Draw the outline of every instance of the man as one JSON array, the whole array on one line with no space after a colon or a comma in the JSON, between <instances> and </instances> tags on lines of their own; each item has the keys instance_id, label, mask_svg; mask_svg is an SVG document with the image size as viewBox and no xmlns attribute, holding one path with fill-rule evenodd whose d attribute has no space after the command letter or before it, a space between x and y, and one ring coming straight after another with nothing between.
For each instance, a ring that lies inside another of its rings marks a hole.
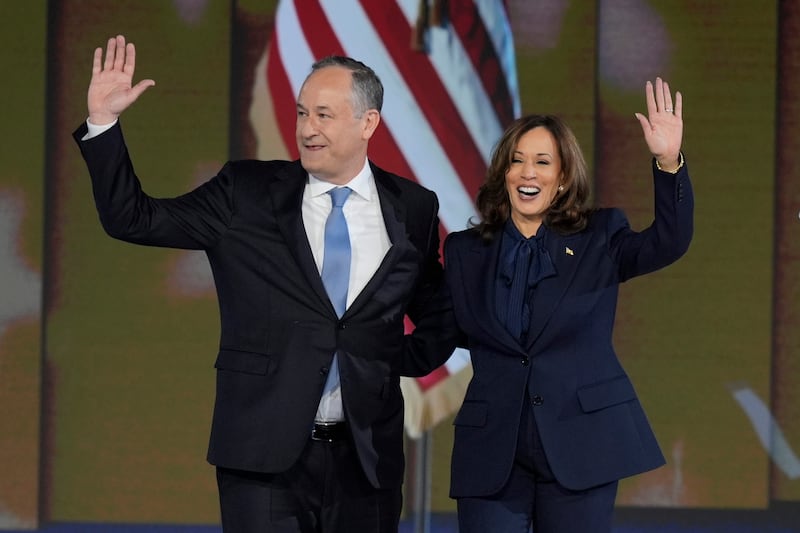
<instances>
[{"instance_id":1,"label":"man","mask_svg":"<svg viewBox=\"0 0 800 533\"><path fill-rule=\"evenodd\" d=\"M221 315L221 340L217 361L217 391L208 456L216 467L223 527L226 532L396 532L401 509L403 405L398 376L423 375L447 359L455 343L438 332L454 330L448 299L440 292L438 201L433 192L372 165L367 158L368 143L379 124L384 89L372 69L350 58L328 57L314 64L298 95L296 134L300 161L240 161L227 163L213 179L189 193L173 199L154 199L141 191L117 119L154 81L145 79L132 86L135 63L135 47L120 36L108 40L105 56L96 48L88 94L88 121L73 134L88 166L100 220L110 236L139 244L205 250L214 274ZM404 335L404 317L406 313L416 325L413 335Z\"/></svg>"}]
</instances>

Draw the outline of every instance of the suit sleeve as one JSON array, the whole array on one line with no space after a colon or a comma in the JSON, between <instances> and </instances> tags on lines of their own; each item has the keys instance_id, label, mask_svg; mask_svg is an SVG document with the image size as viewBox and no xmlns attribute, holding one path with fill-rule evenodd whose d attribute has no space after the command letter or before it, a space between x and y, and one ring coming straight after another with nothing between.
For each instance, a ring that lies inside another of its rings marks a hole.
<instances>
[{"instance_id":1,"label":"suit sleeve","mask_svg":"<svg viewBox=\"0 0 800 533\"><path fill-rule=\"evenodd\" d=\"M410 304L407 313L414 324L414 330L405 336L403 356L398 371L401 375L417 377L426 375L446 362L459 343L460 333L456 323L451 300L444 278L442 265L439 258L440 241L439 236L438 202L434 195L432 205L424 265L419 284Z\"/></svg>"},{"instance_id":2,"label":"suit sleeve","mask_svg":"<svg viewBox=\"0 0 800 533\"><path fill-rule=\"evenodd\" d=\"M233 214L233 180L230 165L226 165L216 177L191 192L176 198L166 199L156 199L144 193L130 158L119 123L107 131L88 140L81 140L86 132L85 123L73 133L85 161L91 178L94 198L100 221L105 231L112 237L137 244L188 249L206 249L212 247L226 230Z\"/></svg>"},{"instance_id":3,"label":"suit sleeve","mask_svg":"<svg viewBox=\"0 0 800 533\"><path fill-rule=\"evenodd\" d=\"M690 244L693 233L693 222L694 200L692 186L686 164L676 175L658 170L653 159L654 197L655 217L650 226L640 232L633 231L621 211L615 209L611 210L607 223L609 253L618 266L618 278L622 281L660 269L674 262L685 254Z\"/></svg>"}]
</instances>

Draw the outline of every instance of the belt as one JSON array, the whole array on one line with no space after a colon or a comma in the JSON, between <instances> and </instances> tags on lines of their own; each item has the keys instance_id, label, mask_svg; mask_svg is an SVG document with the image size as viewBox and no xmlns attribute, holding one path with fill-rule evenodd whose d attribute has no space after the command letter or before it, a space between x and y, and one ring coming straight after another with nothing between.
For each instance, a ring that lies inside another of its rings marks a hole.
<instances>
[{"instance_id":1,"label":"belt","mask_svg":"<svg viewBox=\"0 0 800 533\"><path fill-rule=\"evenodd\" d=\"M311 434L311 439L315 441L330 442L335 442L347 439L348 435L347 426L345 422L337 422L321 423L315 422Z\"/></svg>"}]
</instances>

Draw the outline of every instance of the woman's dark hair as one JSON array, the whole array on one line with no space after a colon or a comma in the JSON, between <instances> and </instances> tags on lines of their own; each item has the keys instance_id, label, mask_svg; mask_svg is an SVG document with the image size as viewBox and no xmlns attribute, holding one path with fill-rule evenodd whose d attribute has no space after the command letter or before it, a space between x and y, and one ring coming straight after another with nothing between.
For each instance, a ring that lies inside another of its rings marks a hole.
<instances>
[{"instance_id":1,"label":"woman's dark hair","mask_svg":"<svg viewBox=\"0 0 800 533\"><path fill-rule=\"evenodd\" d=\"M494 149L484 184L479 189L476 202L481 221L474 225L483 237L488 240L501 229L510 215L510 202L505 181L514 153L522 136L534 128L544 127L553 135L561 162L563 177L561 184L564 188L556 196L544 217L544 224L549 228L561 234L568 234L578 232L586 227L591 209L587 204L591 193L585 161L578 142L574 134L561 118L551 115L529 115L515 120L505 131Z\"/></svg>"}]
</instances>

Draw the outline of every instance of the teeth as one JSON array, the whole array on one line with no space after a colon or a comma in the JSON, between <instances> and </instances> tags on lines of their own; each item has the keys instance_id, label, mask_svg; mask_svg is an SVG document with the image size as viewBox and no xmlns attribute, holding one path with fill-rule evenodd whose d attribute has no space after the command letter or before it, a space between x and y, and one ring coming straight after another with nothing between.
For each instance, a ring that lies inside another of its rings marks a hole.
<instances>
[{"instance_id":1,"label":"teeth","mask_svg":"<svg viewBox=\"0 0 800 533\"><path fill-rule=\"evenodd\" d=\"M518 191L524 194L527 194L532 195L537 194L540 192L540 188L536 187L518 187Z\"/></svg>"}]
</instances>

